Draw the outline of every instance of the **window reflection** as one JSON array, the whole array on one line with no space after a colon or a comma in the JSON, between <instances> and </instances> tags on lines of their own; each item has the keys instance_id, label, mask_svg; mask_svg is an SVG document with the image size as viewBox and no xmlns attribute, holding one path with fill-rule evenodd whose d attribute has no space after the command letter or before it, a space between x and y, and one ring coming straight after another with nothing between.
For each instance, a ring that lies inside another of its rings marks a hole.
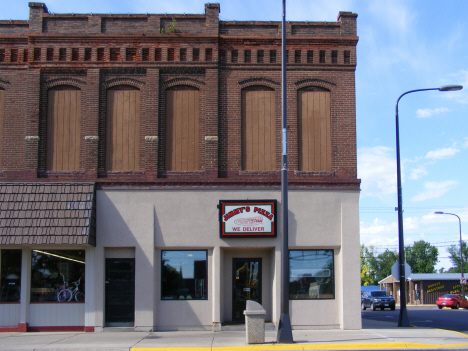
<instances>
[{"instance_id":1,"label":"window reflection","mask_svg":"<svg viewBox=\"0 0 468 351\"><path fill-rule=\"evenodd\" d=\"M161 295L163 300L176 300L207 299L207 253L204 249L203 251L162 251L161 278Z\"/></svg>"},{"instance_id":2,"label":"window reflection","mask_svg":"<svg viewBox=\"0 0 468 351\"><path fill-rule=\"evenodd\" d=\"M289 254L290 270L289 281L290 299L334 299L334 273L333 250L291 250Z\"/></svg>"},{"instance_id":3,"label":"window reflection","mask_svg":"<svg viewBox=\"0 0 468 351\"><path fill-rule=\"evenodd\" d=\"M1 289L0 302L20 302L20 293L21 271L21 260L22 250L1 250L0 254L1 258L1 268L0 273Z\"/></svg>"},{"instance_id":4,"label":"window reflection","mask_svg":"<svg viewBox=\"0 0 468 351\"><path fill-rule=\"evenodd\" d=\"M31 302L84 302L85 271L85 250L49 250L45 251L37 250L32 250L32 257L31 284Z\"/></svg>"}]
</instances>

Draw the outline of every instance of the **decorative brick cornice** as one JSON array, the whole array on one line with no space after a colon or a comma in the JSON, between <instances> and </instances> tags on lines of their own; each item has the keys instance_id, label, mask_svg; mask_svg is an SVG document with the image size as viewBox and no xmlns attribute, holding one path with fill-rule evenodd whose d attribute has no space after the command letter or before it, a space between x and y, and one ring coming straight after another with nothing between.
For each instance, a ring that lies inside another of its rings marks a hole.
<instances>
[{"instance_id":1,"label":"decorative brick cornice","mask_svg":"<svg viewBox=\"0 0 468 351\"><path fill-rule=\"evenodd\" d=\"M322 80L309 78L294 83L296 87L298 90L305 87L315 86L324 88L330 90L332 90L335 86L336 88L336 84Z\"/></svg>"},{"instance_id":2,"label":"decorative brick cornice","mask_svg":"<svg viewBox=\"0 0 468 351\"><path fill-rule=\"evenodd\" d=\"M85 85L86 85L86 82L73 78L58 78L56 79L52 79L46 82L45 87L46 89L50 89L50 88L63 85L67 85L76 87L80 89Z\"/></svg>"},{"instance_id":3,"label":"decorative brick cornice","mask_svg":"<svg viewBox=\"0 0 468 351\"><path fill-rule=\"evenodd\" d=\"M150 142L157 142L158 140L158 136L145 136L145 141Z\"/></svg>"},{"instance_id":4,"label":"decorative brick cornice","mask_svg":"<svg viewBox=\"0 0 468 351\"><path fill-rule=\"evenodd\" d=\"M250 78L239 82L238 85L239 85L241 89L243 89L247 87L258 85L264 85L274 89L278 88L280 85L280 83L273 81L273 80L261 77L256 77L254 78Z\"/></svg>"},{"instance_id":5,"label":"decorative brick cornice","mask_svg":"<svg viewBox=\"0 0 468 351\"><path fill-rule=\"evenodd\" d=\"M115 86L123 85L127 85L135 87L139 89L143 89L142 88L145 83L134 79L128 78L114 78L116 79L111 79L103 83L104 90Z\"/></svg>"},{"instance_id":6,"label":"decorative brick cornice","mask_svg":"<svg viewBox=\"0 0 468 351\"><path fill-rule=\"evenodd\" d=\"M181 85L186 85L194 87L198 89L200 89L206 83L190 78L185 77L181 77L179 78L175 78L163 83L162 87L165 89L172 88L170 87Z\"/></svg>"}]
</instances>

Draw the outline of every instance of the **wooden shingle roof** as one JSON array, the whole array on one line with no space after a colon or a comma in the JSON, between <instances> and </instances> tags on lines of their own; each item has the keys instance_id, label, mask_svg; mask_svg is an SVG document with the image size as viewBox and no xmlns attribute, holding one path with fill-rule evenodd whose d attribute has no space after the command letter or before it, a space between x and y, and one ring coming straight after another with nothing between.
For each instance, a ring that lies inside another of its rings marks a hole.
<instances>
[{"instance_id":1,"label":"wooden shingle roof","mask_svg":"<svg viewBox=\"0 0 468 351\"><path fill-rule=\"evenodd\" d=\"M0 245L43 244L70 244L81 245L85 244L95 246L96 241L95 208L95 183L0 183Z\"/></svg>"}]
</instances>

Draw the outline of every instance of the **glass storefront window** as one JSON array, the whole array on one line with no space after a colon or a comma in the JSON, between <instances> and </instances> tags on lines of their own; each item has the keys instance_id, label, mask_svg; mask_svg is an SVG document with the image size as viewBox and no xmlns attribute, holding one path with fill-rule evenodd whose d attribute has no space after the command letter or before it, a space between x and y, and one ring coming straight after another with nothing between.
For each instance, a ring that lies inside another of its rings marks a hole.
<instances>
[{"instance_id":1,"label":"glass storefront window","mask_svg":"<svg viewBox=\"0 0 468 351\"><path fill-rule=\"evenodd\" d=\"M207 300L207 251L202 250L200 251L162 251L161 274L161 292L162 300Z\"/></svg>"},{"instance_id":2,"label":"glass storefront window","mask_svg":"<svg viewBox=\"0 0 468 351\"><path fill-rule=\"evenodd\" d=\"M32 257L31 284L31 302L84 302L85 273L85 250L32 250Z\"/></svg>"},{"instance_id":3,"label":"glass storefront window","mask_svg":"<svg viewBox=\"0 0 468 351\"><path fill-rule=\"evenodd\" d=\"M334 267L333 250L291 250L289 253L290 273L289 278L289 287L290 299L334 299Z\"/></svg>"},{"instance_id":4,"label":"glass storefront window","mask_svg":"<svg viewBox=\"0 0 468 351\"><path fill-rule=\"evenodd\" d=\"M21 267L22 255L22 250L1 250L0 286L1 292L0 298L0 302L19 302L20 300Z\"/></svg>"}]
</instances>

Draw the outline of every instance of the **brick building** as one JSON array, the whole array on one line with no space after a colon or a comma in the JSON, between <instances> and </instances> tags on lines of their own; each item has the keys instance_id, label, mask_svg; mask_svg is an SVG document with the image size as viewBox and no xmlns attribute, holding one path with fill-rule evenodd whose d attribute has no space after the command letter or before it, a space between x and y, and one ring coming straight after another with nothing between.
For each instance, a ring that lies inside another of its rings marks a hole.
<instances>
[{"instance_id":1,"label":"brick building","mask_svg":"<svg viewBox=\"0 0 468 351\"><path fill-rule=\"evenodd\" d=\"M242 313L247 299L259 301L267 311L266 320L277 323L280 311L281 239L280 226L281 82L281 22L219 21L220 4L205 4L205 14L54 14L42 3L30 3L30 20L0 21L0 191L0 253L1 269L0 330L76 330L99 331L107 327L130 327L136 330L220 329L223 323L244 321ZM341 11L336 22L287 22L287 32L290 288L290 312L293 328L360 328L358 206L360 182L357 178L355 106L356 14Z\"/></svg>"}]
</instances>

